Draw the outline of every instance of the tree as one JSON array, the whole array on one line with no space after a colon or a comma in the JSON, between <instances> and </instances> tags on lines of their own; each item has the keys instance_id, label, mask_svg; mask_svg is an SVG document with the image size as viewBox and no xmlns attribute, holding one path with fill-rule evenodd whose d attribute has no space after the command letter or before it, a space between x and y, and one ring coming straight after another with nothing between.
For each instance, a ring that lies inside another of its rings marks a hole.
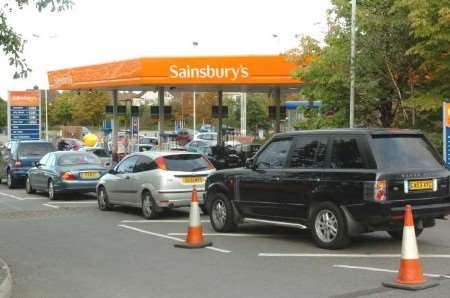
<instances>
[{"instance_id":1,"label":"tree","mask_svg":"<svg viewBox=\"0 0 450 298\"><path fill-rule=\"evenodd\" d=\"M359 0L358 5L358 11L356 77L356 89L355 108L356 123L360 126L376 126L391 127L398 116L408 119L404 103L412 97L411 90L417 70L423 61L421 57L415 54L405 55L417 42L417 38L409 34L410 29L408 23L404 21L407 15L404 9L395 8L395 0ZM343 0L332 0L333 7L328 14L328 20L329 30L325 38L325 46L320 48L319 43L308 37L301 38L299 49L290 52L291 58L301 65L295 74L308 83L303 90L303 94L310 98L319 99L328 104L332 105L344 115L348 115L348 106L350 78L350 42L351 6L349 1ZM320 59L311 59L311 55L320 57Z\"/></svg>"},{"instance_id":2,"label":"tree","mask_svg":"<svg viewBox=\"0 0 450 298\"><path fill-rule=\"evenodd\" d=\"M78 124L85 125L91 125L97 127L101 127L102 123L105 118L106 112L105 114L106 107L110 102L110 98L108 94L104 91L82 91L77 97L74 103L74 110L73 115L74 119Z\"/></svg>"},{"instance_id":3,"label":"tree","mask_svg":"<svg viewBox=\"0 0 450 298\"><path fill-rule=\"evenodd\" d=\"M7 102L0 98L0 127L6 127L7 125Z\"/></svg>"},{"instance_id":4,"label":"tree","mask_svg":"<svg viewBox=\"0 0 450 298\"><path fill-rule=\"evenodd\" d=\"M71 8L73 4L72 0L6 0L4 4L0 4L0 45L1 49L8 59L10 64L16 68L14 78L26 77L28 72L31 71L22 55L23 53L24 47L27 41L17 32L14 29L8 22L8 16L21 10L25 7L32 5L40 12L47 9L53 12L56 11L63 11Z\"/></svg>"},{"instance_id":5,"label":"tree","mask_svg":"<svg viewBox=\"0 0 450 298\"><path fill-rule=\"evenodd\" d=\"M49 119L50 125L67 125L72 123L74 110L75 108L74 102L75 102L74 98L76 94L69 92L65 92L58 95L53 101L49 107Z\"/></svg>"}]
</instances>

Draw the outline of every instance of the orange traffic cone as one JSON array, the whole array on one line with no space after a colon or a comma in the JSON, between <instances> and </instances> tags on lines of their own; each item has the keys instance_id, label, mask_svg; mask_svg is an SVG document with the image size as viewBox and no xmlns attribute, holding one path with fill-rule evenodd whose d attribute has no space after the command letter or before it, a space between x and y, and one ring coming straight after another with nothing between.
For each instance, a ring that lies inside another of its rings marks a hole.
<instances>
[{"instance_id":1,"label":"orange traffic cone","mask_svg":"<svg viewBox=\"0 0 450 298\"><path fill-rule=\"evenodd\" d=\"M189 224L187 236L185 243L176 243L174 247L187 248L203 248L207 246L212 246L212 242L205 242L203 235L203 230L201 225L200 216L200 210L197 196L197 192L195 186L193 186L192 197L190 208Z\"/></svg>"},{"instance_id":2,"label":"orange traffic cone","mask_svg":"<svg viewBox=\"0 0 450 298\"><path fill-rule=\"evenodd\" d=\"M432 281L427 281L423 275L421 262L419 256L415 232L415 228L411 205L406 205L405 210L402 245L402 250L399 273L396 279L392 282L384 282L383 285L389 287L410 290L420 290L436 286L440 283Z\"/></svg>"}]
</instances>

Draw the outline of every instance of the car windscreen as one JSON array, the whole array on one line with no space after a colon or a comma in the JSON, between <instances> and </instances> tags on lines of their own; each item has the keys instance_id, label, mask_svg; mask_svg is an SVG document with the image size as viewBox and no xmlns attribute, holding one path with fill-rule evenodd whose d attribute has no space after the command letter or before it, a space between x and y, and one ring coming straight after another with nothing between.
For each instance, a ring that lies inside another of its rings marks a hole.
<instances>
[{"instance_id":1,"label":"car windscreen","mask_svg":"<svg viewBox=\"0 0 450 298\"><path fill-rule=\"evenodd\" d=\"M140 144L156 144L157 142L157 140L155 139L148 138L144 138L140 140Z\"/></svg>"},{"instance_id":2,"label":"car windscreen","mask_svg":"<svg viewBox=\"0 0 450 298\"><path fill-rule=\"evenodd\" d=\"M207 170L209 169L209 165L207 160L201 155L197 154L181 154L179 155L173 155L165 156L164 158L167 170L172 171L193 172Z\"/></svg>"},{"instance_id":3,"label":"car windscreen","mask_svg":"<svg viewBox=\"0 0 450 298\"><path fill-rule=\"evenodd\" d=\"M18 155L21 156L42 156L50 152L55 151L55 149L51 143L21 143L18 147Z\"/></svg>"},{"instance_id":4,"label":"car windscreen","mask_svg":"<svg viewBox=\"0 0 450 298\"><path fill-rule=\"evenodd\" d=\"M373 150L378 168L383 169L411 169L415 168L428 169L434 169L442 167L441 161L439 156L429 143L424 138L422 135L400 135L390 134L388 135L373 135L372 138Z\"/></svg>"},{"instance_id":5,"label":"car windscreen","mask_svg":"<svg viewBox=\"0 0 450 298\"><path fill-rule=\"evenodd\" d=\"M58 162L57 162L59 166L80 165L89 164L101 164L101 162L99 158L92 154L88 153L72 153L68 154L65 154L60 157L59 156Z\"/></svg>"}]
</instances>

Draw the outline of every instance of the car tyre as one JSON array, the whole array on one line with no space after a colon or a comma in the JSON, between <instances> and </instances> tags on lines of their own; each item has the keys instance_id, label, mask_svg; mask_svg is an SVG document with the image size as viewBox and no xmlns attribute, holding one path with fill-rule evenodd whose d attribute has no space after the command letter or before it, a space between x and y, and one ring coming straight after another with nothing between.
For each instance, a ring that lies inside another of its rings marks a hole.
<instances>
[{"instance_id":1,"label":"car tyre","mask_svg":"<svg viewBox=\"0 0 450 298\"><path fill-rule=\"evenodd\" d=\"M211 223L215 231L224 233L229 232L236 230L237 226L234 219L234 212L233 207L231 202L225 194L221 193L213 193L211 196L209 212L210 218Z\"/></svg>"},{"instance_id":2,"label":"car tyre","mask_svg":"<svg viewBox=\"0 0 450 298\"><path fill-rule=\"evenodd\" d=\"M387 232L391 237L392 238L396 240L402 240L403 238L403 229L399 230L397 230L387 231ZM416 237L419 237L422 233L424 229L422 228L415 228L415 233Z\"/></svg>"},{"instance_id":3,"label":"car tyre","mask_svg":"<svg viewBox=\"0 0 450 298\"><path fill-rule=\"evenodd\" d=\"M50 179L48 183L48 188L47 192L48 194L49 200L53 200L52 201L57 199L57 194L55 193L54 184L53 180Z\"/></svg>"},{"instance_id":4,"label":"car tyre","mask_svg":"<svg viewBox=\"0 0 450 298\"><path fill-rule=\"evenodd\" d=\"M97 196L98 204L99 209L103 211L107 211L112 210L114 206L109 202L109 199L106 190L103 186L100 186L97 192Z\"/></svg>"},{"instance_id":5,"label":"car tyre","mask_svg":"<svg viewBox=\"0 0 450 298\"><path fill-rule=\"evenodd\" d=\"M27 194L31 194L35 193L35 190L32 188L31 183L29 175L26 180L26 192Z\"/></svg>"},{"instance_id":6,"label":"car tyre","mask_svg":"<svg viewBox=\"0 0 450 298\"><path fill-rule=\"evenodd\" d=\"M339 249L348 246L351 240L347 230L347 225L344 214L340 208L332 202L326 201L327 202L322 202L313 207L310 218L310 228L315 242L318 247L326 249Z\"/></svg>"},{"instance_id":7,"label":"car tyre","mask_svg":"<svg viewBox=\"0 0 450 298\"><path fill-rule=\"evenodd\" d=\"M142 195L142 214L145 219L153 219L157 218L159 214L156 210L156 204L149 191L144 191Z\"/></svg>"},{"instance_id":8,"label":"car tyre","mask_svg":"<svg viewBox=\"0 0 450 298\"><path fill-rule=\"evenodd\" d=\"M14 189L16 186L16 182L11 173L10 172L9 168L7 171L7 185L9 189Z\"/></svg>"}]
</instances>

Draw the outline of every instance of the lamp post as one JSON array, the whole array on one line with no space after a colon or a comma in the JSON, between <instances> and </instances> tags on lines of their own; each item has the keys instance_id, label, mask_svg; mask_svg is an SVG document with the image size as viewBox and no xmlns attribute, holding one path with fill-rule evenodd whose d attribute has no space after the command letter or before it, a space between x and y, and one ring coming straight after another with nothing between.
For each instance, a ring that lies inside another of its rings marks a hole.
<instances>
[{"instance_id":1,"label":"lamp post","mask_svg":"<svg viewBox=\"0 0 450 298\"><path fill-rule=\"evenodd\" d=\"M350 106L349 127L352 128L354 127L354 108L355 86L355 50L356 28L356 0L352 0L352 7L351 30L351 71L350 94Z\"/></svg>"},{"instance_id":2,"label":"lamp post","mask_svg":"<svg viewBox=\"0 0 450 298\"><path fill-rule=\"evenodd\" d=\"M193 95L193 132L195 138L196 128L196 93L195 88L194 86ZM192 44L195 49L198 46L198 42L197 41L193 41Z\"/></svg>"}]
</instances>

